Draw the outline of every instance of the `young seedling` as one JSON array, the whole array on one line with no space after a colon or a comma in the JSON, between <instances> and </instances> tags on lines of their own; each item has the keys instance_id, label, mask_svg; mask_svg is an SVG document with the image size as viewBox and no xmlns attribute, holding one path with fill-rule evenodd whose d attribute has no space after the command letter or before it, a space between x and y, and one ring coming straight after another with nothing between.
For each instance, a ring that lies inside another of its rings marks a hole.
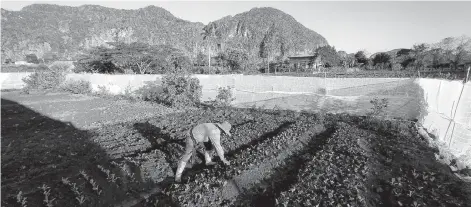
<instances>
[{"instance_id":1,"label":"young seedling","mask_svg":"<svg viewBox=\"0 0 471 207\"><path fill-rule=\"evenodd\" d=\"M90 179L89 181L93 188L92 188L99 196L102 192L102 190L100 190L98 185L94 179Z\"/></svg>"},{"instance_id":2,"label":"young seedling","mask_svg":"<svg viewBox=\"0 0 471 207\"><path fill-rule=\"evenodd\" d=\"M120 164L114 161L110 161L112 162L110 163L116 167L118 167L130 177L132 182L136 181L135 180L135 173L132 173L129 168L127 168L125 164Z\"/></svg>"},{"instance_id":3,"label":"young seedling","mask_svg":"<svg viewBox=\"0 0 471 207\"><path fill-rule=\"evenodd\" d=\"M62 183L69 186L75 195L76 195L76 199L81 205L85 203L86 199L84 195L80 191L76 184L69 181L68 178L62 178Z\"/></svg>"},{"instance_id":4,"label":"young seedling","mask_svg":"<svg viewBox=\"0 0 471 207\"><path fill-rule=\"evenodd\" d=\"M419 172L418 174L414 168L412 172L412 173L415 179L416 178L417 179L419 175Z\"/></svg>"},{"instance_id":5,"label":"young seedling","mask_svg":"<svg viewBox=\"0 0 471 207\"><path fill-rule=\"evenodd\" d=\"M107 180L113 183L117 183L115 182L120 178L118 177L109 170L100 165L97 165L97 166L101 171L107 175Z\"/></svg>"},{"instance_id":6,"label":"young seedling","mask_svg":"<svg viewBox=\"0 0 471 207\"><path fill-rule=\"evenodd\" d=\"M100 190L98 185L94 179L91 179L89 175L87 175L85 171L81 170L80 173L92 186L92 189L98 194L96 195L100 195L102 192L102 190Z\"/></svg>"},{"instance_id":7,"label":"young seedling","mask_svg":"<svg viewBox=\"0 0 471 207\"><path fill-rule=\"evenodd\" d=\"M23 207L27 207L26 203L27 203L26 199L23 195L23 193L21 190L17 195L17 202Z\"/></svg>"},{"instance_id":8,"label":"young seedling","mask_svg":"<svg viewBox=\"0 0 471 207\"><path fill-rule=\"evenodd\" d=\"M44 200L43 200L47 207L53 207L53 202L55 199L56 198L51 199L49 198L50 194L50 187L49 187L45 184L38 188L43 190L43 195L45 196Z\"/></svg>"},{"instance_id":9,"label":"young seedling","mask_svg":"<svg viewBox=\"0 0 471 207\"><path fill-rule=\"evenodd\" d=\"M85 201L86 200L84 196L82 195L78 197L76 197L76 199L79 203L80 204L82 205Z\"/></svg>"}]
</instances>

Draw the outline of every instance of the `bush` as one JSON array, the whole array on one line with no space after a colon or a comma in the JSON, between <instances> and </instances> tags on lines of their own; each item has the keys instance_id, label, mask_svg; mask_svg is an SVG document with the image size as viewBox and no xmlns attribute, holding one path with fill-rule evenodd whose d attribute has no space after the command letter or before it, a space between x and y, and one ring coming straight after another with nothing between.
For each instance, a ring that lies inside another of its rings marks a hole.
<instances>
[{"instance_id":1,"label":"bush","mask_svg":"<svg viewBox=\"0 0 471 207\"><path fill-rule=\"evenodd\" d=\"M215 101L215 105L220 106L228 106L232 103L231 102L235 100L234 96L232 92L232 88L229 86L225 87L219 87L218 90L218 94L216 97Z\"/></svg>"},{"instance_id":2,"label":"bush","mask_svg":"<svg viewBox=\"0 0 471 207\"><path fill-rule=\"evenodd\" d=\"M51 69L48 70L38 71L34 73L29 76L22 79L26 84L26 85L23 89L24 92L29 93L30 90L35 89L43 90L54 89L58 89L65 80L66 75L63 71Z\"/></svg>"},{"instance_id":3,"label":"bush","mask_svg":"<svg viewBox=\"0 0 471 207\"><path fill-rule=\"evenodd\" d=\"M375 98L372 100L370 100L370 103L373 105L372 110L372 111L368 113L368 115L373 116L375 116L384 115L385 111L385 110L388 106L388 99L384 98L380 100L381 99Z\"/></svg>"},{"instance_id":4,"label":"bush","mask_svg":"<svg viewBox=\"0 0 471 207\"><path fill-rule=\"evenodd\" d=\"M92 92L92 89L91 84L89 81L81 80L70 80L61 87L63 91L64 91L76 94L88 94Z\"/></svg>"},{"instance_id":5,"label":"bush","mask_svg":"<svg viewBox=\"0 0 471 207\"><path fill-rule=\"evenodd\" d=\"M160 80L156 81L152 81L146 82L144 86L140 88L135 92L137 98L145 101L160 102L160 101L162 98L161 96L163 92L163 89L162 84Z\"/></svg>"},{"instance_id":6,"label":"bush","mask_svg":"<svg viewBox=\"0 0 471 207\"><path fill-rule=\"evenodd\" d=\"M101 85L98 86L98 91L94 92L93 94L96 96L104 98L111 97L114 95L110 93L110 91L105 87L107 86Z\"/></svg>"},{"instance_id":7,"label":"bush","mask_svg":"<svg viewBox=\"0 0 471 207\"><path fill-rule=\"evenodd\" d=\"M52 70L63 71L67 73L69 73L73 72L74 66L74 65L69 63L63 62L55 62L53 63L48 67L52 69Z\"/></svg>"},{"instance_id":8,"label":"bush","mask_svg":"<svg viewBox=\"0 0 471 207\"><path fill-rule=\"evenodd\" d=\"M198 103L200 103L200 99L202 95L202 87L199 83L199 80L196 78L191 78L188 74L182 73L169 73L163 76L162 87L162 93L157 95L158 102L174 107L179 108L194 106Z\"/></svg>"},{"instance_id":9,"label":"bush","mask_svg":"<svg viewBox=\"0 0 471 207\"><path fill-rule=\"evenodd\" d=\"M25 56L25 60L28 64L29 63L39 64L39 61L36 55L34 54L29 54Z\"/></svg>"},{"instance_id":10,"label":"bush","mask_svg":"<svg viewBox=\"0 0 471 207\"><path fill-rule=\"evenodd\" d=\"M396 63L392 65L392 70L394 71L398 71L402 70L402 65L398 63Z\"/></svg>"},{"instance_id":11,"label":"bush","mask_svg":"<svg viewBox=\"0 0 471 207\"><path fill-rule=\"evenodd\" d=\"M49 70L49 69L46 65L40 64L38 65L3 65L1 68L1 72L33 72L45 70Z\"/></svg>"}]
</instances>

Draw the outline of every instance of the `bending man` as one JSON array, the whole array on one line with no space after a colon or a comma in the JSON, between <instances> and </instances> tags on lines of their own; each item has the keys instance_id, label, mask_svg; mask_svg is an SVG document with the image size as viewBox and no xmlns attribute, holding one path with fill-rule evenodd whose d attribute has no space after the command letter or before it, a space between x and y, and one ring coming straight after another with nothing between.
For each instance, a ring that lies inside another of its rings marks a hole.
<instances>
[{"instance_id":1,"label":"bending man","mask_svg":"<svg viewBox=\"0 0 471 207\"><path fill-rule=\"evenodd\" d=\"M225 133L229 136L231 136L230 131L231 127L230 123L226 121L222 123L206 123L200 124L191 129L188 136L185 141L186 143L185 151L179 162L175 177L175 182L181 182L181 176L186 165L186 164L193 154L196 154L196 150L195 145L199 143L204 143L205 147L204 153L205 161L205 165L212 165L216 164L213 161L210 153L213 148L214 147L219 157L225 165L231 164L224 157L224 151L220 143L221 132Z\"/></svg>"}]
</instances>

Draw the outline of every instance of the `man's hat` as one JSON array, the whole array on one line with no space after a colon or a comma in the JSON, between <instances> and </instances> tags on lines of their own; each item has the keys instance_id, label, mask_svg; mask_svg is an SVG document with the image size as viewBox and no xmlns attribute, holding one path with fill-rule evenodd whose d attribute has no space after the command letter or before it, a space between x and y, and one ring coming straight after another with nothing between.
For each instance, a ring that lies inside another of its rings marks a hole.
<instances>
[{"instance_id":1,"label":"man's hat","mask_svg":"<svg viewBox=\"0 0 471 207\"><path fill-rule=\"evenodd\" d=\"M231 124L229 122L225 121L222 123L216 123L215 125L219 127L223 132L230 136L233 136L230 134Z\"/></svg>"}]
</instances>

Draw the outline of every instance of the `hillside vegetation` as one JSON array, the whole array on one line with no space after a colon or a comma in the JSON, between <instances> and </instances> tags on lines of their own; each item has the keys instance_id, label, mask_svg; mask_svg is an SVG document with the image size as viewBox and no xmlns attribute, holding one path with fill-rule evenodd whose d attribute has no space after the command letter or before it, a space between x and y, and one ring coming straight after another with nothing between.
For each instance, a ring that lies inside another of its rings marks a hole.
<instances>
[{"instance_id":1,"label":"hillside vegetation","mask_svg":"<svg viewBox=\"0 0 471 207\"><path fill-rule=\"evenodd\" d=\"M78 54L98 46L106 46L108 42L117 42L128 43L139 42L151 45L171 45L191 58L195 58L200 51L207 54L208 42L212 48L216 48L216 42L210 41L203 41L203 32L204 24L186 21L173 16L170 12L159 7L151 6L135 10L116 9L93 5L74 7L43 4L34 4L25 7L20 11L13 11L1 10L2 20L1 33L2 59L9 59L13 61L24 60L26 55L35 54L40 60L49 59L64 59L75 60ZM273 37L265 41L275 41L274 47L280 48L282 44L283 50L293 53L297 51L311 50L318 45L326 45L327 41L322 36L298 23L293 17L278 10L270 8L259 8L231 17L227 17L214 22L217 26L216 33L222 44L232 48L241 45L256 57L259 51L261 43L269 30ZM212 49L213 55L219 51Z\"/></svg>"},{"instance_id":2,"label":"hillside vegetation","mask_svg":"<svg viewBox=\"0 0 471 207\"><path fill-rule=\"evenodd\" d=\"M234 17L229 16L213 22L215 30L215 36L216 42L220 41L226 44L226 47L246 49L252 55L256 56L265 51L262 50L268 50L269 56L292 55L299 53L311 53L318 47L328 45L327 40L319 34L305 27L294 19L293 17L279 10L271 8L254 8L247 12L235 15Z\"/></svg>"},{"instance_id":3,"label":"hillside vegetation","mask_svg":"<svg viewBox=\"0 0 471 207\"><path fill-rule=\"evenodd\" d=\"M203 24L186 21L176 18L169 12L159 7L151 6L136 10L128 10L107 8L99 6L88 5L77 7L62 6L42 4L29 5L18 12L2 10L2 54L15 60L22 59L25 54L31 53L35 54L40 58L53 54L59 55L59 57L72 59L77 54L84 50L111 42L119 41L128 43L138 41L150 44L170 44L189 53L199 40L199 35Z\"/></svg>"}]
</instances>

